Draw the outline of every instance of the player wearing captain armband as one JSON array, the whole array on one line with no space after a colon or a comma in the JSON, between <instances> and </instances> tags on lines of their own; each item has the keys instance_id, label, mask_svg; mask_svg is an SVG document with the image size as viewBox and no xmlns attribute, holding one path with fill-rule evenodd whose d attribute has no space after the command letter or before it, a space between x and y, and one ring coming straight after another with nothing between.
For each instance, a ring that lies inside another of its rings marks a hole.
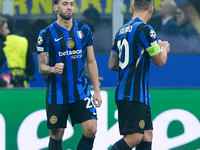
<instances>
[{"instance_id":1,"label":"player wearing captain armband","mask_svg":"<svg viewBox=\"0 0 200 150\"><path fill-rule=\"evenodd\" d=\"M164 47L159 46L164 44L163 43L161 40L158 40L158 42L156 41L152 43L151 42L151 47L150 47L146 49L150 56L156 55L157 54L161 52L162 52ZM166 43L165 41L164 43Z\"/></svg>"},{"instance_id":2,"label":"player wearing captain armband","mask_svg":"<svg viewBox=\"0 0 200 150\"><path fill-rule=\"evenodd\" d=\"M151 150L152 140L152 132L153 128L151 114L151 102L149 90L149 73L151 58L155 64L161 67L166 63L167 59L167 55L170 49L170 44L166 41L157 40L156 34L154 30L151 26L147 24L148 20L150 19L153 12L153 0L134 0L134 4L132 5L133 15L132 19L129 22L122 26L116 34L109 61L109 69L119 72L119 76L115 91L115 100L118 110L118 114L119 130L121 135L124 137L112 145L111 150L130 150L134 147L136 147L136 150Z\"/></svg>"}]
</instances>

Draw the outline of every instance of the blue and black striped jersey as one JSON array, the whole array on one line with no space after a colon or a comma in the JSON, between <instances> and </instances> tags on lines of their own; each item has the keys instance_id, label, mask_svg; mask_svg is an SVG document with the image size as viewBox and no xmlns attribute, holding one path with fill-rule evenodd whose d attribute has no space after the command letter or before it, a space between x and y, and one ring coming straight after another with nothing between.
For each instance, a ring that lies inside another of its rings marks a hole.
<instances>
[{"instance_id":1,"label":"blue and black striped jersey","mask_svg":"<svg viewBox=\"0 0 200 150\"><path fill-rule=\"evenodd\" d=\"M149 80L150 56L146 50L150 47L157 43L156 33L150 25L142 23L144 22L138 18L136 18L131 20L121 28L119 30L116 35L113 47L112 48L112 52L118 53L119 57L119 77L115 91L115 100L122 100L135 101L143 103L150 106L150 97L148 84Z\"/></svg>"},{"instance_id":2,"label":"blue and black striped jersey","mask_svg":"<svg viewBox=\"0 0 200 150\"><path fill-rule=\"evenodd\" d=\"M87 80L84 75L84 64L87 51L87 46L93 45L93 39L91 30L88 26L73 20L73 25L71 30L67 30L58 25L56 21L48 26L48 27L40 31L38 38L37 47L37 53L45 52L49 52L49 66L55 66L55 64L61 62L65 64L62 74L49 74L47 81L47 88L46 99L47 103L52 104L74 103L74 102L85 99L85 98L90 96L90 91L89 86Z\"/></svg>"}]
</instances>

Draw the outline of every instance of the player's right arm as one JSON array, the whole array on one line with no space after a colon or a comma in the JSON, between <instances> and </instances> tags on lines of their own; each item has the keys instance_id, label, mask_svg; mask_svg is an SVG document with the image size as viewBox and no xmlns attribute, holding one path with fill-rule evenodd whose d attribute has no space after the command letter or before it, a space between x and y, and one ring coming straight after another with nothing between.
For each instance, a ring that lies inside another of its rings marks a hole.
<instances>
[{"instance_id":1,"label":"player's right arm","mask_svg":"<svg viewBox=\"0 0 200 150\"><path fill-rule=\"evenodd\" d=\"M109 60L109 69L113 71L119 71L119 58L118 53L114 52L111 52Z\"/></svg>"},{"instance_id":2,"label":"player's right arm","mask_svg":"<svg viewBox=\"0 0 200 150\"><path fill-rule=\"evenodd\" d=\"M48 75L53 73L58 74L62 74L64 66L64 64L62 63L56 63L55 66L50 66L49 63L49 53L50 41L47 36L46 31L47 30L41 30L38 37L37 47L38 57L38 64L39 72L43 75Z\"/></svg>"},{"instance_id":3,"label":"player's right arm","mask_svg":"<svg viewBox=\"0 0 200 150\"><path fill-rule=\"evenodd\" d=\"M112 47L112 50L111 51L108 65L110 70L115 71L117 71L118 73L119 69L119 56L117 48L118 49L117 43L117 39L115 37L114 44Z\"/></svg>"},{"instance_id":4,"label":"player's right arm","mask_svg":"<svg viewBox=\"0 0 200 150\"><path fill-rule=\"evenodd\" d=\"M39 72L43 75L48 75L52 73L58 74L62 74L64 66L64 64L62 63L56 63L54 67L52 67L48 65L49 63L49 52L43 52L38 55L38 56Z\"/></svg>"},{"instance_id":5,"label":"player's right arm","mask_svg":"<svg viewBox=\"0 0 200 150\"><path fill-rule=\"evenodd\" d=\"M48 75L49 74L54 73L54 68L49 66L48 63L49 65L49 52L43 52L39 54L38 55L38 65L40 74L44 75Z\"/></svg>"}]
</instances>

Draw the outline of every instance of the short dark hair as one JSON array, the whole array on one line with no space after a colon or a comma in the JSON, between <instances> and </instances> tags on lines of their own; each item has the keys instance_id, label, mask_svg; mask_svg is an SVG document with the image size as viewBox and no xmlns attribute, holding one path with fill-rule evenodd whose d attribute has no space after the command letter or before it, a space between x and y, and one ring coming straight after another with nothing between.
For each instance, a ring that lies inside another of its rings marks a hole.
<instances>
[{"instance_id":1,"label":"short dark hair","mask_svg":"<svg viewBox=\"0 0 200 150\"><path fill-rule=\"evenodd\" d=\"M4 25L4 24L8 22L6 18L0 16L0 29L2 29Z\"/></svg>"},{"instance_id":2,"label":"short dark hair","mask_svg":"<svg viewBox=\"0 0 200 150\"><path fill-rule=\"evenodd\" d=\"M153 5L153 0L134 0L134 5L135 9L140 10L148 10L150 7L151 6Z\"/></svg>"},{"instance_id":3,"label":"short dark hair","mask_svg":"<svg viewBox=\"0 0 200 150\"><path fill-rule=\"evenodd\" d=\"M59 0L54 0L54 4L58 4L59 2Z\"/></svg>"}]
</instances>

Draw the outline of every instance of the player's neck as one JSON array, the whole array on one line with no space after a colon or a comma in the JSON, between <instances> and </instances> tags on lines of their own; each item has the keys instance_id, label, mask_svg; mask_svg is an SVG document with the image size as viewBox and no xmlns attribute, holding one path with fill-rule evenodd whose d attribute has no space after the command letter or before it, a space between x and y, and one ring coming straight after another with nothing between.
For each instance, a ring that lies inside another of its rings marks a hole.
<instances>
[{"instance_id":1,"label":"player's neck","mask_svg":"<svg viewBox=\"0 0 200 150\"><path fill-rule=\"evenodd\" d=\"M72 27L73 23L73 19L72 18L68 20L65 20L61 18L58 18L57 21L58 25L68 30L70 30Z\"/></svg>"},{"instance_id":2,"label":"player's neck","mask_svg":"<svg viewBox=\"0 0 200 150\"><path fill-rule=\"evenodd\" d=\"M137 18L137 17L141 19L144 23L148 23L147 22L149 19L150 15L148 11L136 11L138 12L134 12L133 15L132 19Z\"/></svg>"}]
</instances>

